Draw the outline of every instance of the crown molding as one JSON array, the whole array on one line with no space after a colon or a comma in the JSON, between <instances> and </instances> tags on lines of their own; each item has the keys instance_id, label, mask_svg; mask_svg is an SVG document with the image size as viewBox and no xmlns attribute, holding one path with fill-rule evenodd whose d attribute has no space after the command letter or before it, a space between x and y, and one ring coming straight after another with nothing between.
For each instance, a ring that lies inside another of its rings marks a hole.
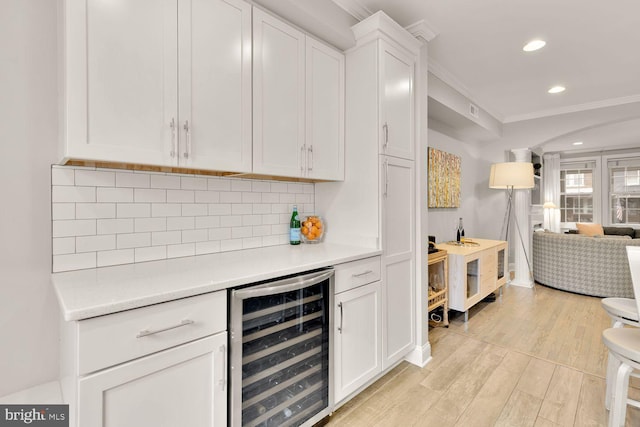
<instances>
[{"instance_id":1,"label":"crown molding","mask_svg":"<svg viewBox=\"0 0 640 427\"><path fill-rule=\"evenodd\" d=\"M454 75L446 69L439 63L430 56L428 58L428 71L465 97L482 109L498 121L504 124L503 116L491 107L488 107L486 103L479 101L477 97L473 95L469 89Z\"/></svg>"},{"instance_id":2,"label":"crown molding","mask_svg":"<svg viewBox=\"0 0 640 427\"><path fill-rule=\"evenodd\" d=\"M435 28L424 20L419 21L404 28L415 37L421 39L425 42L429 42L435 38L439 33Z\"/></svg>"},{"instance_id":3,"label":"crown molding","mask_svg":"<svg viewBox=\"0 0 640 427\"><path fill-rule=\"evenodd\" d=\"M614 98L588 103L579 104L563 107L518 115L509 116L504 118L503 123L510 123L559 115L579 112L628 104L640 102L640 94L623 97Z\"/></svg>"},{"instance_id":4,"label":"crown molding","mask_svg":"<svg viewBox=\"0 0 640 427\"><path fill-rule=\"evenodd\" d=\"M361 21L365 19L373 14L373 12L356 0L331 0L337 5L359 21Z\"/></svg>"},{"instance_id":5,"label":"crown molding","mask_svg":"<svg viewBox=\"0 0 640 427\"><path fill-rule=\"evenodd\" d=\"M375 38L387 38L394 42L401 48L405 50L412 55L417 55L420 50L421 42L400 25L381 10L351 27L358 45L367 42Z\"/></svg>"}]
</instances>

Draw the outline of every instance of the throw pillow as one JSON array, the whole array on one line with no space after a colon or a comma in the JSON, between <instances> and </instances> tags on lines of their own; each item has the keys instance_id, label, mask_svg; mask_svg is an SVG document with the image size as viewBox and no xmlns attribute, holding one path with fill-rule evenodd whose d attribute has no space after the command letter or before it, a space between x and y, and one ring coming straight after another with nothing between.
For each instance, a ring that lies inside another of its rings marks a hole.
<instances>
[{"instance_id":1,"label":"throw pillow","mask_svg":"<svg viewBox=\"0 0 640 427\"><path fill-rule=\"evenodd\" d=\"M589 236L604 235L604 231L601 224L589 223L577 223L576 225L579 234L583 234Z\"/></svg>"},{"instance_id":2,"label":"throw pillow","mask_svg":"<svg viewBox=\"0 0 640 427\"><path fill-rule=\"evenodd\" d=\"M635 232L633 228L631 227L616 227L610 226L612 227L603 227L604 233L605 235L609 235L628 236L632 238L635 237Z\"/></svg>"}]
</instances>

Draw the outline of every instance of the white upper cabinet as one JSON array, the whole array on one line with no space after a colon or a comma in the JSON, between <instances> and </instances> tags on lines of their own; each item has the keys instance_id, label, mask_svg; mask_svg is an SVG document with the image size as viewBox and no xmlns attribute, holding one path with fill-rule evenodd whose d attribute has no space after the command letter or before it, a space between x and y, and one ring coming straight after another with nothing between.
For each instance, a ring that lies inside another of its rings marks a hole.
<instances>
[{"instance_id":1,"label":"white upper cabinet","mask_svg":"<svg viewBox=\"0 0 640 427\"><path fill-rule=\"evenodd\" d=\"M399 50L392 47L389 43L381 41L379 47L380 95L380 110L382 126L380 137L380 153L391 156L413 160L414 156L414 69L415 59Z\"/></svg>"},{"instance_id":2,"label":"white upper cabinet","mask_svg":"<svg viewBox=\"0 0 640 427\"><path fill-rule=\"evenodd\" d=\"M63 158L100 161L229 170L248 172L251 168L251 6L239 0L149 0L106 2L101 0L75 1L67 0L64 5L64 88Z\"/></svg>"},{"instance_id":3,"label":"white upper cabinet","mask_svg":"<svg viewBox=\"0 0 640 427\"><path fill-rule=\"evenodd\" d=\"M306 166L305 123L305 34L254 7L253 22L254 50L253 55L254 77L254 89L253 106L254 116L253 139L254 148L253 167L254 173L288 176L303 176Z\"/></svg>"},{"instance_id":4,"label":"white upper cabinet","mask_svg":"<svg viewBox=\"0 0 640 427\"><path fill-rule=\"evenodd\" d=\"M344 172L344 55L337 51L313 39L308 37L306 45L306 135L307 157L307 177L312 178L332 180L344 180Z\"/></svg>"},{"instance_id":5,"label":"white upper cabinet","mask_svg":"<svg viewBox=\"0 0 640 427\"><path fill-rule=\"evenodd\" d=\"M337 51L305 35L291 26L254 7L253 24L254 50L253 55L253 118L253 172L259 174L332 180L344 180L344 55Z\"/></svg>"}]
</instances>

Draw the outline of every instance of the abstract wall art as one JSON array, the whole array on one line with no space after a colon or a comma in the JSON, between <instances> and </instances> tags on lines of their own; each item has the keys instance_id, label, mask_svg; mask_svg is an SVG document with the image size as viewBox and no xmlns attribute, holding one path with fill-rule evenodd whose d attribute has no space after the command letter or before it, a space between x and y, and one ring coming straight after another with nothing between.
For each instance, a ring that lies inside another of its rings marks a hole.
<instances>
[{"instance_id":1,"label":"abstract wall art","mask_svg":"<svg viewBox=\"0 0 640 427\"><path fill-rule=\"evenodd\" d=\"M460 191L461 159L459 156L436 149L432 148L428 148L428 208L456 208L460 206Z\"/></svg>"}]
</instances>

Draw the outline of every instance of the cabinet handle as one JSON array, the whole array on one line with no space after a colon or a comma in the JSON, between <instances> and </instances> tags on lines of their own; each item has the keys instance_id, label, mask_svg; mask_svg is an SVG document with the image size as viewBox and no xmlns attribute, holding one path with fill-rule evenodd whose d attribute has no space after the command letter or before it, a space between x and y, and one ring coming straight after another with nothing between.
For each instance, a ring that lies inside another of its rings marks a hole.
<instances>
[{"instance_id":1,"label":"cabinet handle","mask_svg":"<svg viewBox=\"0 0 640 427\"><path fill-rule=\"evenodd\" d=\"M339 304L338 302L338 306L340 310L340 327L339 325L338 330L342 335L343 323L343 305L341 301Z\"/></svg>"},{"instance_id":2,"label":"cabinet handle","mask_svg":"<svg viewBox=\"0 0 640 427\"><path fill-rule=\"evenodd\" d=\"M373 273L373 271L371 270L366 270L365 272L357 274L352 274L352 278L353 277L355 278L360 277Z\"/></svg>"},{"instance_id":3,"label":"cabinet handle","mask_svg":"<svg viewBox=\"0 0 640 427\"><path fill-rule=\"evenodd\" d=\"M388 145L389 139L389 128L387 123L385 122L383 126L384 134L384 141L383 148L386 153Z\"/></svg>"},{"instance_id":4,"label":"cabinet handle","mask_svg":"<svg viewBox=\"0 0 640 427\"><path fill-rule=\"evenodd\" d=\"M176 156L177 152L177 147L176 142L177 144L176 133L176 127L175 118L172 118L170 123L169 125L171 129L171 148L170 155L173 159Z\"/></svg>"},{"instance_id":5,"label":"cabinet handle","mask_svg":"<svg viewBox=\"0 0 640 427\"><path fill-rule=\"evenodd\" d=\"M304 173L305 156L306 148L306 144L304 144L301 148L300 159L300 163L301 175L305 174Z\"/></svg>"},{"instance_id":6,"label":"cabinet handle","mask_svg":"<svg viewBox=\"0 0 640 427\"><path fill-rule=\"evenodd\" d=\"M222 345L219 349L222 355L223 374L223 378L219 381L219 385L221 386L221 390L224 391L227 383L227 358L226 345Z\"/></svg>"},{"instance_id":7,"label":"cabinet handle","mask_svg":"<svg viewBox=\"0 0 640 427\"><path fill-rule=\"evenodd\" d=\"M136 338L140 338L152 335L171 330L179 328L185 326L190 325L195 323L194 321L189 319L184 319L186 320L182 320L179 324L172 326L160 329L154 330L143 330L139 332L136 336Z\"/></svg>"},{"instance_id":8,"label":"cabinet handle","mask_svg":"<svg viewBox=\"0 0 640 427\"><path fill-rule=\"evenodd\" d=\"M385 176L384 191L384 196L387 197L388 195L389 174L389 168L388 159L385 159L384 163L385 167L385 171L384 172Z\"/></svg>"},{"instance_id":9,"label":"cabinet handle","mask_svg":"<svg viewBox=\"0 0 640 427\"><path fill-rule=\"evenodd\" d=\"M189 158L191 151L191 128L189 124L189 120L185 121L184 127L186 138L186 146L185 151L183 155L184 158L187 159Z\"/></svg>"},{"instance_id":10,"label":"cabinet handle","mask_svg":"<svg viewBox=\"0 0 640 427\"><path fill-rule=\"evenodd\" d=\"M310 145L308 149L309 156L308 157L309 162L308 171L312 171L313 169L313 145Z\"/></svg>"}]
</instances>

